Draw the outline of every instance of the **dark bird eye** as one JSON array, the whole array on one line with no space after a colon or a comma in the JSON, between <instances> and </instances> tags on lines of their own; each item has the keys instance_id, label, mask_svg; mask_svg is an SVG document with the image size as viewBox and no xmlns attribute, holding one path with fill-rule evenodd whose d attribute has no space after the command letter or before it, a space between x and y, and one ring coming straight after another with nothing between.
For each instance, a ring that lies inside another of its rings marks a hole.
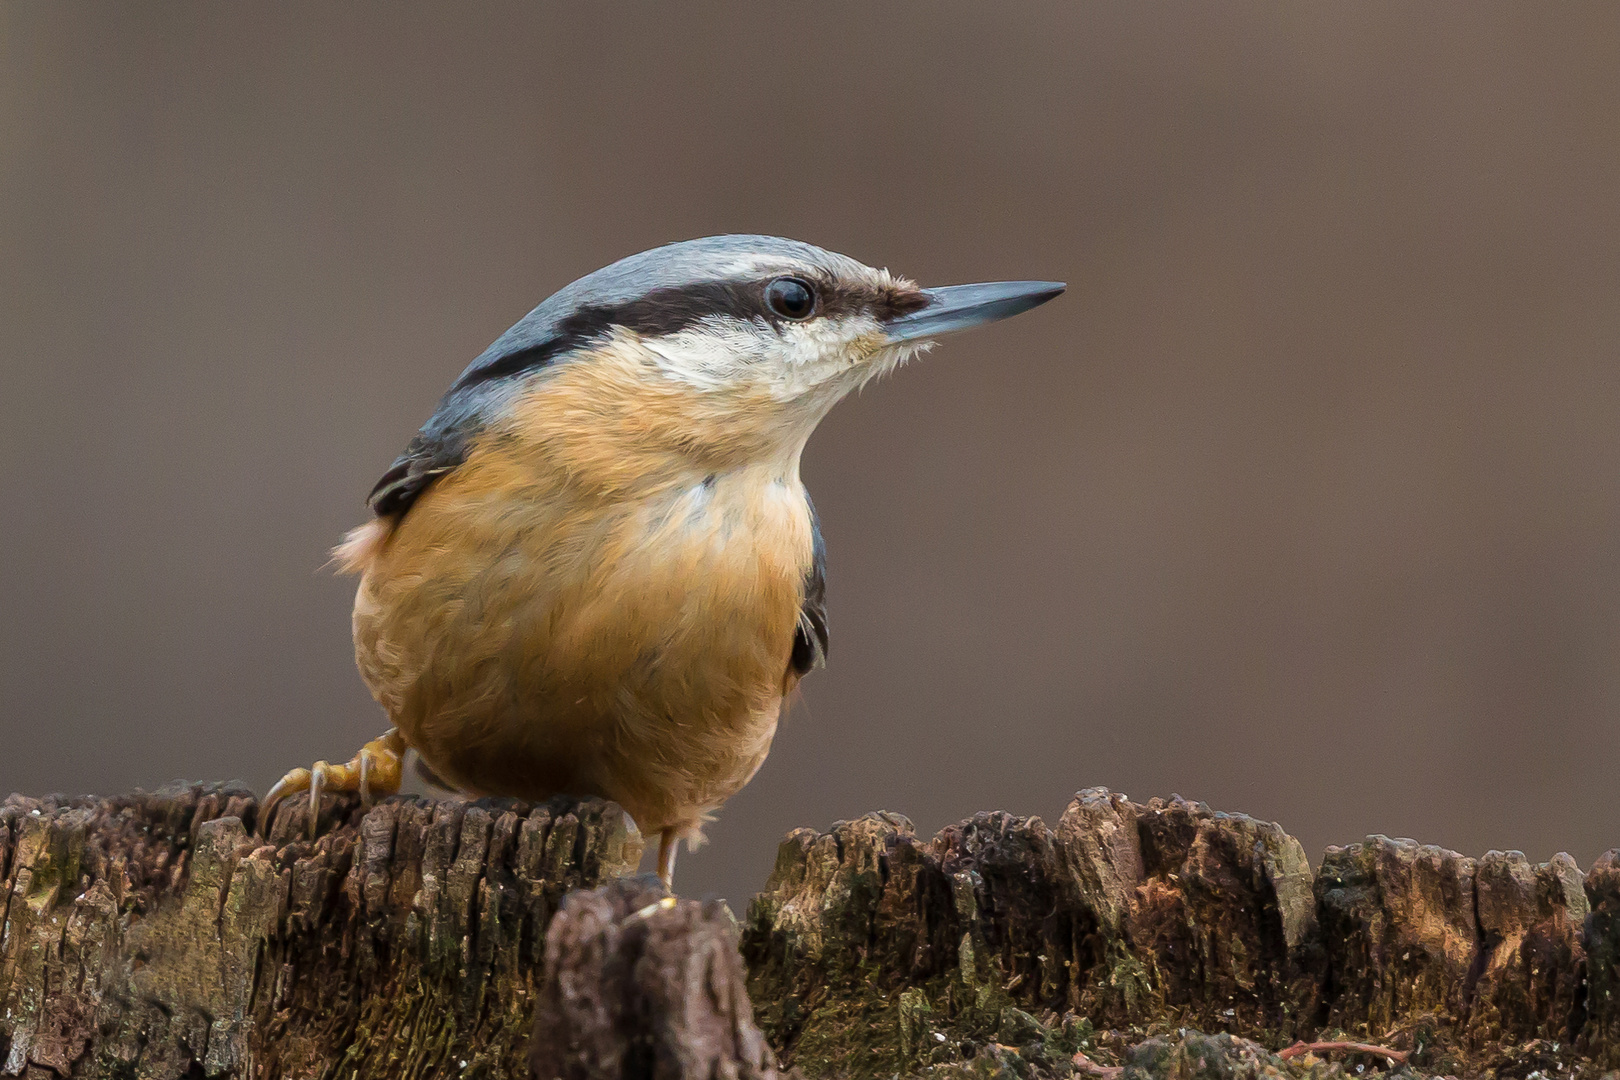
<instances>
[{"instance_id":1,"label":"dark bird eye","mask_svg":"<svg viewBox=\"0 0 1620 1080\"><path fill-rule=\"evenodd\" d=\"M796 278L781 278L771 282L766 288L765 297L772 311L784 318L795 320L807 319L815 309L815 295L809 283Z\"/></svg>"}]
</instances>

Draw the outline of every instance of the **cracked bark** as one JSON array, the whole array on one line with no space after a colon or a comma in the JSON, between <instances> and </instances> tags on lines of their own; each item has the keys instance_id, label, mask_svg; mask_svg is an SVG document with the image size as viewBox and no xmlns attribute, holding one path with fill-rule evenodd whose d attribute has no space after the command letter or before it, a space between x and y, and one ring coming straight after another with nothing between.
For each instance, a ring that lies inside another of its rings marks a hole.
<instances>
[{"instance_id":1,"label":"cracked bark","mask_svg":"<svg viewBox=\"0 0 1620 1080\"><path fill-rule=\"evenodd\" d=\"M1138 804L1097 788L1079 793L1053 829L1038 819L984 813L925 840L899 815L880 814L788 836L769 884L749 910L742 942L760 1021L783 1060L810 1076L988 1072L1069 1076L1081 1068L1124 1067L1123 1075L1303 1075L1326 1064L1267 1056L1299 1040L1374 1043L1408 1053L1417 1070L1503 1076L1612 1068L1620 1062L1620 865L1612 852L1586 878L1566 854L1536 866L1516 852L1493 852L1481 859L1381 836L1328 852L1314 874L1300 845L1277 825L1174 798ZM1199 1032L1227 1032L1238 1041L1212 1042ZM1185 1063L1225 1061L1207 1074Z\"/></svg>"},{"instance_id":2,"label":"cracked bark","mask_svg":"<svg viewBox=\"0 0 1620 1080\"><path fill-rule=\"evenodd\" d=\"M620 877L638 861L642 839L612 803L390 800L365 814L346 797L323 802L318 840L305 839L304 807L290 804L260 839L253 796L237 786L191 786L114 799L8 799L0 809L0 1077L526 1077L578 1079L775 1080L782 1076L1074 1077L1331 1076L1388 1064L1350 1044L1375 1044L1410 1055L1407 1075L1544 1075L1620 1068L1620 854L1605 855L1587 876L1565 855L1537 865L1510 851L1475 858L1384 836L1328 851L1316 872L1280 826L1177 799L1139 804L1100 789L1081 792L1057 822L984 813L923 839L901 815L883 814L790 834L740 933L723 905L669 901L644 879ZM1275 1055L1298 1040L1317 1044L1322 1054Z\"/></svg>"},{"instance_id":3,"label":"cracked bark","mask_svg":"<svg viewBox=\"0 0 1620 1080\"><path fill-rule=\"evenodd\" d=\"M0 959L0 1075L153 1078L327 1076L520 1076L547 924L565 892L623 874L637 864L642 843L632 824L612 803L559 801L535 808L520 803L392 800L362 815L351 800L325 800L318 840L306 840L304 806L279 811L268 841L253 834L258 804L246 789L217 786L182 786L151 795L77 801L10 798L0 810L0 867L5 873Z\"/></svg>"},{"instance_id":4,"label":"cracked bark","mask_svg":"<svg viewBox=\"0 0 1620 1080\"><path fill-rule=\"evenodd\" d=\"M643 1077L649 1080L781 1080L772 1051L753 1021L734 920L724 903L680 901L666 895L656 877L622 879L595 891L574 893L564 901L548 932L546 969L538 1004L532 1058L534 1076L564 1080L616 1080L621 1077Z\"/></svg>"}]
</instances>

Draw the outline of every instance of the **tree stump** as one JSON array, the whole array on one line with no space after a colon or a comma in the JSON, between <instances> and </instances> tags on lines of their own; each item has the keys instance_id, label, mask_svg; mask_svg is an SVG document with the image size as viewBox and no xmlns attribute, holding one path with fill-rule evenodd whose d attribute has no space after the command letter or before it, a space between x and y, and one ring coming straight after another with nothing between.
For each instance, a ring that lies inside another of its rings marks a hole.
<instances>
[{"instance_id":1,"label":"tree stump","mask_svg":"<svg viewBox=\"0 0 1620 1080\"><path fill-rule=\"evenodd\" d=\"M1300 845L1278 826L1176 798L1137 804L1100 788L1079 792L1054 829L1038 819L984 813L925 840L898 814L874 814L819 832L799 829L783 843L770 882L749 910L742 941L760 1022L782 1060L811 1076L871 1077L1011 1070L1018 1075L1303 1075L1324 1066L1312 1055L1268 1057L1299 1040L1382 1044L1426 1072L1526 1077L1620 1065L1620 875L1615 852L1600 861L1590 883L1566 854L1536 866L1514 851L1478 859L1381 835L1328 853L1314 874ZM1389 1059L1360 1052L1336 1061L1384 1069ZM1177 1072L1189 1061L1204 1061L1211 1071ZM1198 1032L1222 1032L1237 1039L1213 1042Z\"/></svg>"},{"instance_id":2,"label":"tree stump","mask_svg":"<svg viewBox=\"0 0 1620 1080\"><path fill-rule=\"evenodd\" d=\"M257 801L240 785L186 785L111 799L11 798L0 807L0 1075L45 1078L539 1077L543 1080L761 1080L802 1077L1021 1080L1324 1077L1393 1070L1404 1076L1596 1076L1620 1063L1620 853L1606 854L1586 877L1566 855L1535 865L1514 851L1475 858L1380 835L1327 852L1318 871L1281 827L1176 798L1140 804L1098 788L1079 793L1057 823L987 812L922 839L903 816L885 813L791 834L739 931L725 905L676 901L635 870L643 843L633 824L610 802L392 799L365 811L350 797L327 797L311 841L304 805L288 804L260 837Z\"/></svg>"},{"instance_id":3,"label":"tree stump","mask_svg":"<svg viewBox=\"0 0 1620 1080\"><path fill-rule=\"evenodd\" d=\"M97 800L10 798L0 810L0 866L6 881L0 961L0 1075L115 1077L167 1080L189 1077L505 1077L525 1074L533 999L551 915L567 892L631 872L641 856L641 838L628 818L612 803L559 801L536 808L514 802L389 800L365 814L348 798L324 801L318 840L307 840L304 805L283 804L267 840L254 834L258 803L239 785L192 785L152 794Z\"/></svg>"},{"instance_id":4,"label":"tree stump","mask_svg":"<svg viewBox=\"0 0 1620 1080\"><path fill-rule=\"evenodd\" d=\"M534 1076L562 1080L618 1080L621 1076L660 1080L780 1080L773 1053L753 1021L734 918L723 903L680 901L667 895L656 877L624 878L595 891L575 893L564 901L548 932L546 966L536 1019L532 1056Z\"/></svg>"}]
</instances>

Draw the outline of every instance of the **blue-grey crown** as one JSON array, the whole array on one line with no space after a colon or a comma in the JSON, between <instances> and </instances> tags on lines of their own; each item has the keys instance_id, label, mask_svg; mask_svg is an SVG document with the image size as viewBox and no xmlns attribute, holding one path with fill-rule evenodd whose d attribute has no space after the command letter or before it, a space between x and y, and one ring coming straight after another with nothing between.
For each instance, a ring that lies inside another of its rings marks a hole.
<instances>
[{"instance_id":1,"label":"blue-grey crown","mask_svg":"<svg viewBox=\"0 0 1620 1080\"><path fill-rule=\"evenodd\" d=\"M752 281L769 274L814 270L835 278L861 273L867 269L857 261L804 242L766 235L732 234L681 241L630 255L580 278L548 297L498 338L461 373L455 385L460 388L515 369L514 358L569 345L569 325L584 311L613 312L652 294L732 282Z\"/></svg>"}]
</instances>

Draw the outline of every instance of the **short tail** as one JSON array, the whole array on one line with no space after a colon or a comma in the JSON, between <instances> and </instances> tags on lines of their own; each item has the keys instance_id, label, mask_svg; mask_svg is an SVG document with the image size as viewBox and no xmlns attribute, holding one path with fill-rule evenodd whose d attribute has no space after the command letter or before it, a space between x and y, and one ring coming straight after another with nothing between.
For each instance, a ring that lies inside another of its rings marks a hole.
<instances>
[{"instance_id":1,"label":"short tail","mask_svg":"<svg viewBox=\"0 0 1620 1080\"><path fill-rule=\"evenodd\" d=\"M393 519L378 517L349 531L331 553L331 564L335 565L339 573L356 574L365 572L372 564L381 551L393 529Z\"/></svg>"}]
</instances>

